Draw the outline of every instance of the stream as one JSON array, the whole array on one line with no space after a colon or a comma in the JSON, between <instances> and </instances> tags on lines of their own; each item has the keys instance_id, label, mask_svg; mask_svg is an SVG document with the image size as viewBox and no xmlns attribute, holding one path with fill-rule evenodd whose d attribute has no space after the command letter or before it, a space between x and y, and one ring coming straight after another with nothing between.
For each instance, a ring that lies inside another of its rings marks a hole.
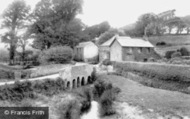
<instances>
[{"instance_id":1,"label":"stream","mask_svg":"<svg viewBox=\"0 0 190 119\"><path fill-rule=\"evenodd\" d=\"M91 104L91 108L88 113L83 114L81 117L81 119L100 119L99 116L99 111L98 113L99 107L99 106L98 102L94 101L92 101Z\"/></svg>"}]
</instances>

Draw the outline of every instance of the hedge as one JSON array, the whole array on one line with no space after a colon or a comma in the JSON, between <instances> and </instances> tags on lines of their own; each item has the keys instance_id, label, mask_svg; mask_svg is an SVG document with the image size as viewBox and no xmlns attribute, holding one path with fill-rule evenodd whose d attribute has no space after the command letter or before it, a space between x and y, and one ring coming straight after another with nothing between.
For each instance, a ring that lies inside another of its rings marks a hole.
<instances>
[{"instance_id":1,"label":"hedge","mask_svg":"<svg viewBox=\"0 0 190 119\"><path fill-rule=\"evenodd\" d=\"M114 65L114 67L117 71L117 73L122 73L123 71L128 72L133 72L140 73L142 75L146 76L150 78L157 78L162 80L181 81L189 82L190 80L190 67L188 66L174 65L168 64L150 63L145 63L127 62L115 62Z\"/></svg>"}]
</instances>

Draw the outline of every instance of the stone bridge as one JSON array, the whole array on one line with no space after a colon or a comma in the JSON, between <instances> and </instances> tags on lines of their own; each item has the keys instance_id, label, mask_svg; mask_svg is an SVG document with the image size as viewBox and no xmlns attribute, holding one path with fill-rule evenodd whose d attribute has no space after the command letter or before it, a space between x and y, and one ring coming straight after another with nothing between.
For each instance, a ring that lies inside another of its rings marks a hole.
<instances>
[{"instance_id":1,"label":"stone bridge","mask_svg":"<svg viewBox=\"0 0 190 119\"><path fill-rule=\"evenodd\" d=\"M78 87L83 86L90 83L91 81L92 83L92 80L91 75L94 69L92 65L80 65L78 66L73 66L65 68L60 71L59 76L63 79L65 83L65 87L69 88L70 89Z\"/></svg>"}]
</instances>

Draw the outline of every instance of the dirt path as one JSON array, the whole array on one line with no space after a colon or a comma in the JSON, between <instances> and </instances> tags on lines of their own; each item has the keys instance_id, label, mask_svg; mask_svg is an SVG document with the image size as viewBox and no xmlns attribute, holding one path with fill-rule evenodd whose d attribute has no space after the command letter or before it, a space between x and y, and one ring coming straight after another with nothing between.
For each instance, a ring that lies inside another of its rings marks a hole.
<instances>
[{"instance_id":1,"label":"dirt path","mask_svg":"<svg viewBox=\"0 0 190 119\"><path fill-rule=\"evenodd\" d=\"M114 86L120 87L122 91L119 96L119 101L123 102L127 102L128 104L137 105L141 107L146 111L155 113L156 112L162 115L172 114L179 115L184 117L186 116L190 117L190 95L185 94L177 92L163 90L161 89L157 89L149 87L144 86L140 84L129 79L124 78L119 76L111 75L101 75L100 77L106 81L112 82Z\"/></svg>"}]
</instances>

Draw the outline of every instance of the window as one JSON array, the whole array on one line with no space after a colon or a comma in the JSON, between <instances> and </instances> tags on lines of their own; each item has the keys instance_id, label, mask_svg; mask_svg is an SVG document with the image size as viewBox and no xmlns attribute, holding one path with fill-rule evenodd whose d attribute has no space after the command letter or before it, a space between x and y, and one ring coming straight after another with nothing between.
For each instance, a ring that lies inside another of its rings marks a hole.
<instances>
[{"instance_id":1,"label":"window","mask_svg":"<svg viewBox=\"0 0 190 119\"><path fill-rule=\"evenodd\" d=\"M130 53L132 53L132 48L129 48L128 51Z\"/></svg>"},{"instance_id":2,"label":"window","mask_svg":"<svg viewBox=\"0 0 190 119\"><path fill-rule=\"evenodd\" d=\"M151 49L150 48L147 49L148 51L149 54L151 51Z\"/></svg>"},{"instance_id":3,"label":"window","mask_svg":"<svg viewBox=\"0 0 190 119\"><path fill-rule=\"evenodd\" d=\"M138 48L138 52L141 53L142 53L142 48Z\"/></svg>"}]
</instances>

